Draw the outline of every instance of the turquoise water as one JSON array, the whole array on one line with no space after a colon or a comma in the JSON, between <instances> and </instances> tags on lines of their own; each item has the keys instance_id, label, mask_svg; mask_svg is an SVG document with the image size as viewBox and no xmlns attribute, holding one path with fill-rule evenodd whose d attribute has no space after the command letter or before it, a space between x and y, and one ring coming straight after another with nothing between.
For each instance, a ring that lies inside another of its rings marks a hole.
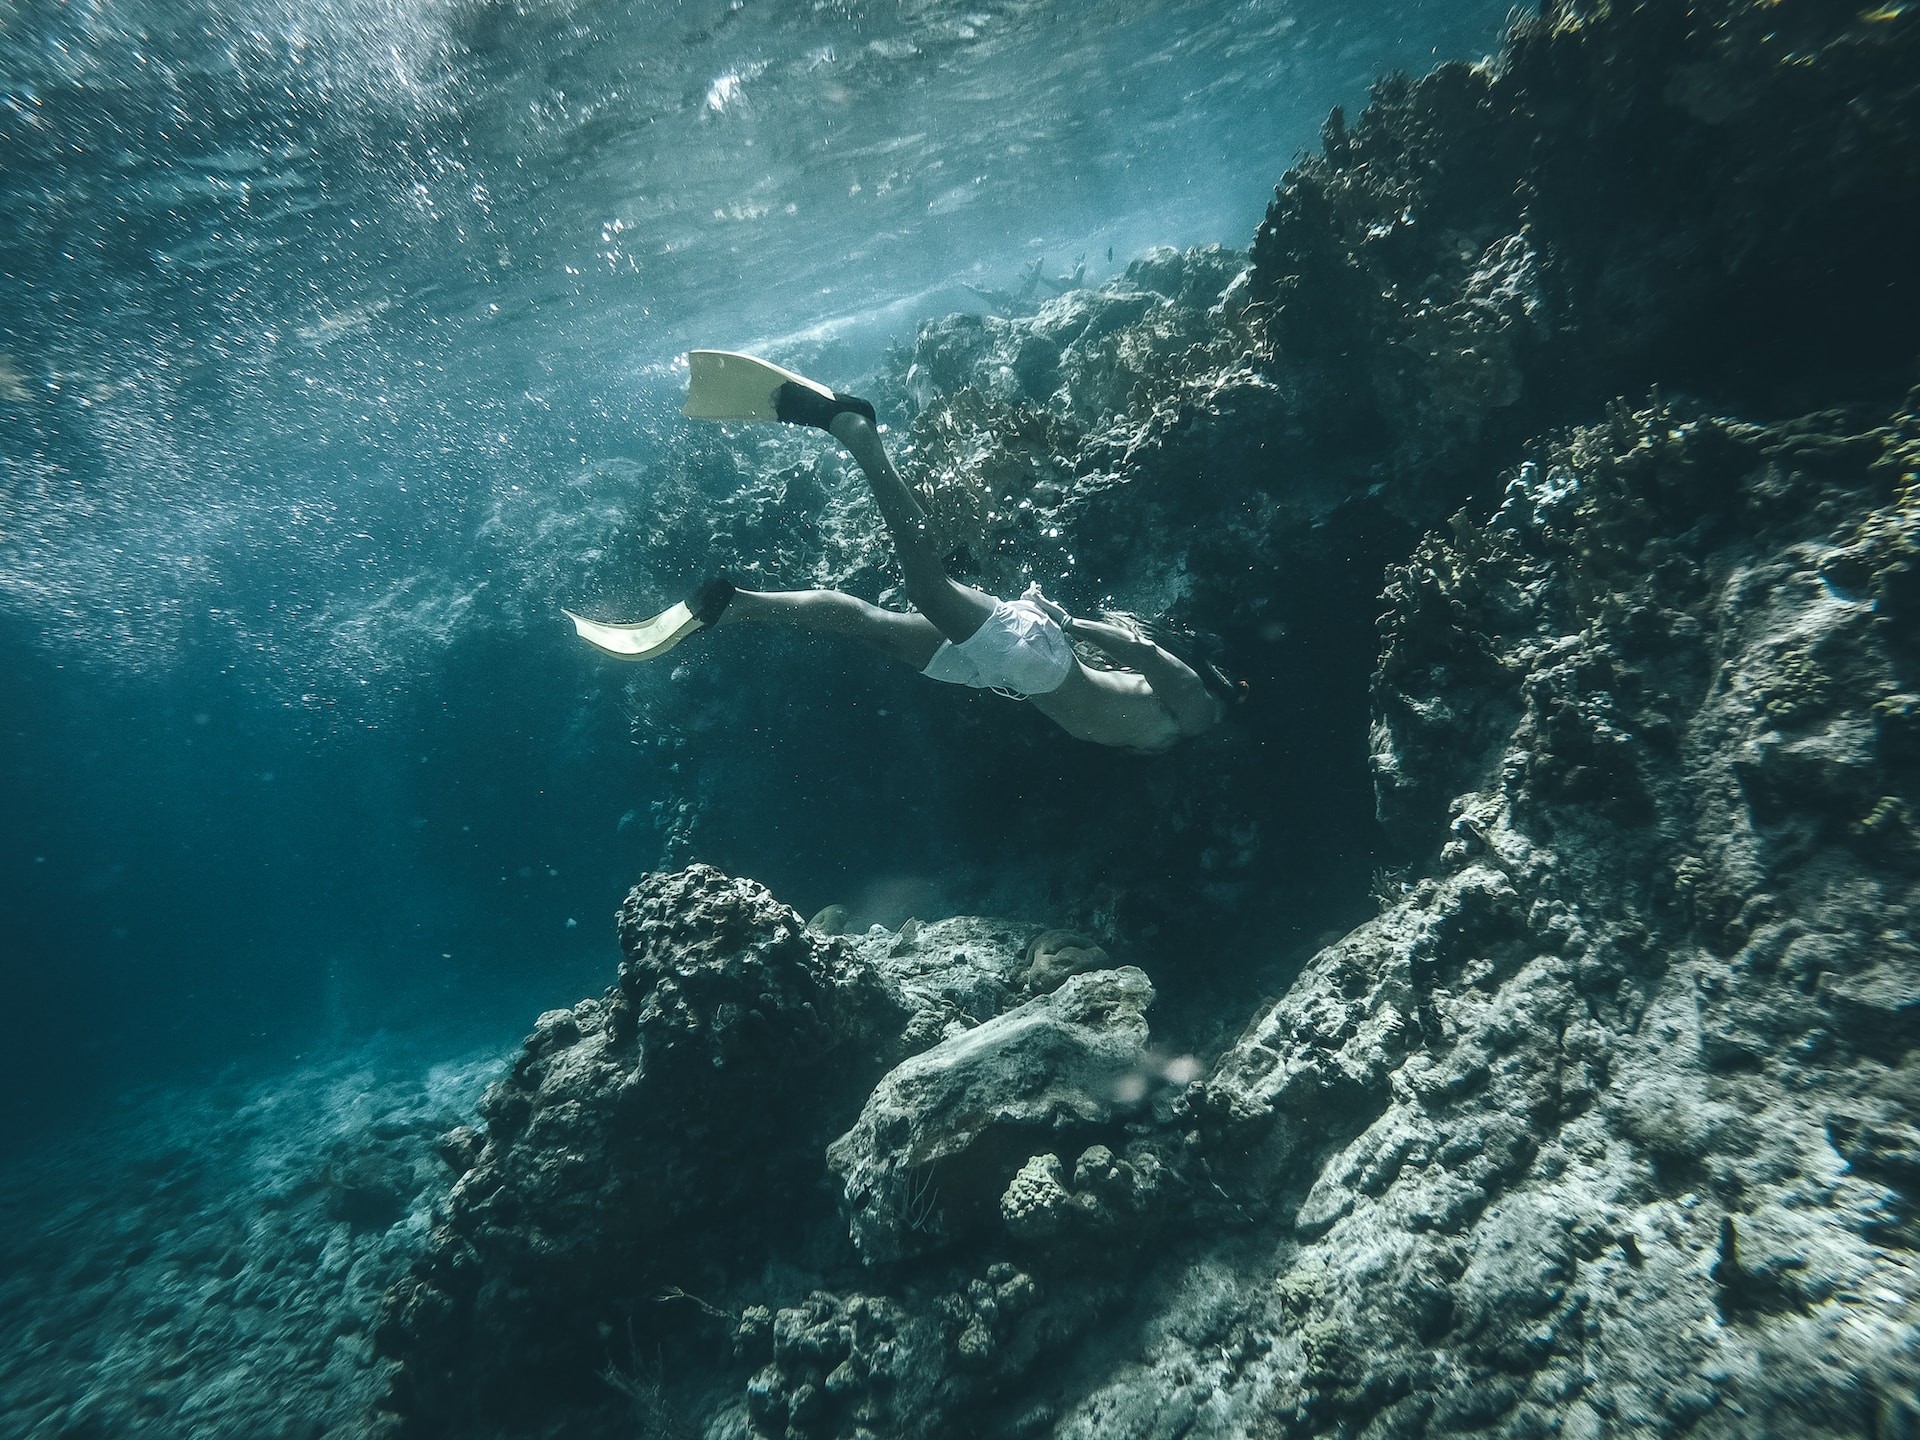
<instances>
[{"instance_id":1,"label":"turquoise water","mask_svg":"<svg viewBox=\"0 0 1920 1440\"><path fill-rule=\"evenodd\" d=\"M677 356L695 344L764 350L855 385L925 317L980 306L969 285L1010 290L1033 262L1098 283L1154 243L1246 245L1271 188L1335 103L1355 107L1378 72L1492 49L1504 4L1046 4L494 4L429 0L81 5L31 0L0 16L0 650L5 658L0 907L7 1013L32 1017L7 1051L6 1125L28 1129L138 1081L325 1052L376 1030L513 1037L528 1014L604 984L612 953L608 916L627 884L662 859L663 819L706 740L636 745L630 702L565 634L559 603L648 606L624 558L645 542L666 468L686 464ZM960 799L897 797L840 836L803 833L792 817L873 784L861 754L912 740L872 714L857 722L795 708L820 743L776 766L726 863L774 881L801 908L835 899L876 850L940 865Z\"/></svg>"}]
</instances>

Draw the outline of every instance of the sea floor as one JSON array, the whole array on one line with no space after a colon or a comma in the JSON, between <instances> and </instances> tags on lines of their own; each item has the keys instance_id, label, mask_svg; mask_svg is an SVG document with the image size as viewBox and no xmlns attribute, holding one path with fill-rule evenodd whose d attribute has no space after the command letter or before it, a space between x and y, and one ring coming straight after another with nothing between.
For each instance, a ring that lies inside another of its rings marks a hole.
<instances>
[{"instance_id":1,"label":"sea floor","mask_svg":"<svg viewBox=\"0 0 1920 1440\"><path fill-rule=\"evenodd\" d=\"M392 1041L276 1074L139 1094L125 1104L120 1118L17 1159L0 1183L0 1433L40 1440L136 1436L245 1437L249 1440L309 1440L362 1434L383 1380L370 1338L382 1292L416 1253L448 1174L435 1149L435 1137L469 1117L484 1086L503 1069L502 1049L441 1060Z\"/></svg>"}]
</instances>

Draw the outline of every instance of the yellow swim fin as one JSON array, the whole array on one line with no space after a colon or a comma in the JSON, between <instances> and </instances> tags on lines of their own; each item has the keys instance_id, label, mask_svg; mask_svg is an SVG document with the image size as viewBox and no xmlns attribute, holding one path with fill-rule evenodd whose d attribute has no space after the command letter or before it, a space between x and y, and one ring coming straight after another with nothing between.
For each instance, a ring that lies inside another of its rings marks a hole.
<instances>
[{"instance_id":1,"label":"yellow swim fin","mask_svg":"<svg viewBox=\"0 0 1920 1440\"><path fill-rule=\"evenodd\" d=\"M641 660L656 658L674 647L679 641L704 625L693 613L688 603L683 600L652 619L632 624L605 624L588 620L570 611L563 611L573 623L579 636L604 652L622 659Z\"/></svg>"},{"instance_id":2,"label":"yellow swim fin","mask_svg":"<svg viewBox=\"0 0 1920 1440\"><path fill-rule=\"evenodd\" d=\"M689 389L682 413L695 420L780 421L778 394L782 385L790 383L813 392L828 402L835 398L833 390L783 368L748 355L714 350L694 350L689 353Z\"/></svg>"},{"instance_id":3,"label":"yellow swim fin","mask_svg":"<svg viewBox=\"0 0 1920 1440\"><path fill-rule=\"evenodd\" d=\"M693 632L718 623L737 594L735 584L723 574L716 574L703 581L688 598L646 621L630 624L603 624L563 609L581 637L604 652L622 659L645 660L661 656Z\"/></svg>"}]
</instances>

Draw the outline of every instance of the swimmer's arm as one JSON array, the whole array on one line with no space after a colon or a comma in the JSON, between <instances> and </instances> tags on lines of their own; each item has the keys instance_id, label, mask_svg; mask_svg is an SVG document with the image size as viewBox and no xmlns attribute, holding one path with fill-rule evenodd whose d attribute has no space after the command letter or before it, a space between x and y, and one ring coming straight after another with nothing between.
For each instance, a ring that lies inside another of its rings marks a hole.
<instances>
[{"instance_id":1,"label":"swimmer's arm","mask_svg":"<svg viewBox=\"0 0 1920 1440\"><path fill-rule=\"evenodd\" d=\"M1067 617L1062 627L1069 636L1089 641L1122 665L1143 675L1154 694L1174 720L1183 735L1195 735L1209 729L1220 720L1220 704L1190 667L1157 645L1120 626L1105 622Z\"/></svg>"},{"instance_id":2,"label":"swimmer's arm","mask_svg":"<svg viewBox=\"0 0 1920 1440\"><path fill-rule=\"evenodd\" d=\"M1030 584L1022 598L1034 603L1058 623L1066 634L1094 644L1121 665L1140 674L1183 735L1190 736L1204 732L1220 721L1221 705L1189 665L1130 629L1103 621L1077 619L1042 594L1038 583Z\"/></svg>"},{"instance_id":3,"label":"swimmer's arm","mask_svg":"<svg viewBox=\"0 0 1920 1440\"><path fill-rule=\"evenodd\" d=\"M1055 618L1070 636L1089 641L1118 662L1134 668L1137 660L1164 653L1155 645L1127 629L1109 622L1076 618L1061 611Z\"/></svg>"}]
</instances>

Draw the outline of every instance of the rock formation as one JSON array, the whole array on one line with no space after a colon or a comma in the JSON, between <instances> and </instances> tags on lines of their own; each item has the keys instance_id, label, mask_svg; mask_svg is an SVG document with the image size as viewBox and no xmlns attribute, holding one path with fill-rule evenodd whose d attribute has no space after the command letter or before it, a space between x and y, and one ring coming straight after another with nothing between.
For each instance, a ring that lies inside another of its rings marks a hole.
<instances>
[{"instance_id":1,"label":"rock formation","mask_svg":"<svg viewBox=\"0 0 1920 1440\"><path fill-rule=\"evenodd\" d=\"M867 1262L900 1260L940 1248L998 1218L1007 1159L1029 1155L1036 1141L1117 1129L1117 1121L1145 1099L1146 1010L1153 992L1143 973L1131 968L1073 976L1059 988L907 1060L880 1081L851 1129L828 1148L826 1161L841 1184L853 1241Z\"/></svg>"},{"instance_id":2,"label":"rock formation","mask_svg":"<svg viewBox=\"0 0 1920 1440\"><path fill-rule=\"evenodd\" d=\"M768 1251L816 1206L818 1154L882 1072L906 1017L874 972L843 944L817 937L759 887L698 866L636 887L619 914L623 961L619 983L601 998L541 1016L518 1062L483 1099L484 1140L456 1146L459 1174L423 1262L389 1296L380 1341L407 1353L394 1403L443 1425L515 1413L549 1398L536 1380L569 1381L605 1354L625 1297L680 1283L698 1290L765 1263Z\"/></svg>"},{"instance_id":3,"label":"rock formation","mask_svg":"<svg viewBox=\"0 0 1920 1440\"><path fill-rule=\"evenodd\" d=\"M398 1362L390 1412L415 1433L698 1433L719 1437L1678 1435L1896 1436L1920 1432L1915 1282L1920 1016L1920 395L1910 395L1920 290L1903 258L1920 217L1920 17L1907 10L1715 1L1562 8L1518 23L1498 62L1381 82L1367 113L1286 176L1251 254L1154 252L1103 293L1072 292L1019 319L965 317L928 325L875 391L952 551L990 588L1045 578L1071 603L1178 609L1226 636L1269 699L1238 736L1125 769L942 693L909 727L942 756L919 780L966 795L958 851L1022 858L1021 923L966 918L863 933L844 910L811 929L759 887L704 867L650 876L622 908L620 985L545 1018L483 1110L487 1132L446 1142L458 1179L413 1277L390 1291L380 1343ZM836 463L772 438L778 490L740 489L726 522L804 575L882 594L885 554ZM677 815L677 845L725 838L725 795L755 773L721 755ZM1194 1037L1205 1067L1156 1047L1143 1015L1157 989L1156 1030Z\"/></svg>"},{"instance_id":4,"label":"rock formation","mask_svg":"<svg viewBox=\"0 0 1920 1440\"><path fill-rule=\"evenodd\" d=\"M1431 539L1393 576L1377 690L1376 759L1389 814L1423 810L1409 796L1445 796L1449 837L1428 875L1379 917L1322 954L1219 1062L1191 1103L1230 1192L1257 1194L1288 1238L1266 1292L1246 1314L1276 1345L1225 1389L1310 1435L1343 1427L1410 1436L1501 1424L1504 1433L1883 1434L1914 1424L1920 1371L1912 1309L1912 1177L1897 1178L1913 1120L1920 958L1906 929L1920 875L1910 824L1919 779L1899 732L1915 658L1893 594L1917 527L1910 404L1897 424L1870 427L1838 414L1766 428L1648 409L1540 447L1492 518Z\"/></svg>"},{"instance_id":5,"label":"rock formation","mask_svg":"<svg viewBox=\"0 0 1920 1440\"><path fill-rule=\"evenodd\" d=\"M1017 1318L1037 1306L1037 1283L1007 1258L972 1267L937 1296L923 1274L901 1293L809 1289L828 1278L864 1284L873 1267L932 1254L950 1261L961 1241L1041 1240L1070 1225L1092 1235L1130 1228L1157 1194L1158 1159L1130 1139L1128 1124L1165 1105L1163 1069L1146 1048L1151 987L1138 969L1098 970L1056 977L1058 988L1018 1003L1014 983L1032 978L1023 931L965 918L850 939L820 935L756 885L697 866L647 878L621 908L622 977L603 998L541 1016L518 1061L481 1103L486 1132L451 1131L440 1150L458 1177L413 1275L390 1290L376 1340L399 1364L387 1407L413 1433L466 1433L501 1422L535 1428L557 1410L616 1427L626 1400L658 1396L644 1357L686 1342L686 1317L720 1327L738 1356L761 1367L729 1405L755 1434L830 1433L844 1421L900 1434L1042 1352L1038 1337L1013 1335ZM1038 1194L1029 1176L1060 1160L1036 1149L1078 1140L1071 1192L1060 1175ZM1080 1324L1082 1306L1047 1323L1058 1333Z\"/></svg>"}]
</instances>

